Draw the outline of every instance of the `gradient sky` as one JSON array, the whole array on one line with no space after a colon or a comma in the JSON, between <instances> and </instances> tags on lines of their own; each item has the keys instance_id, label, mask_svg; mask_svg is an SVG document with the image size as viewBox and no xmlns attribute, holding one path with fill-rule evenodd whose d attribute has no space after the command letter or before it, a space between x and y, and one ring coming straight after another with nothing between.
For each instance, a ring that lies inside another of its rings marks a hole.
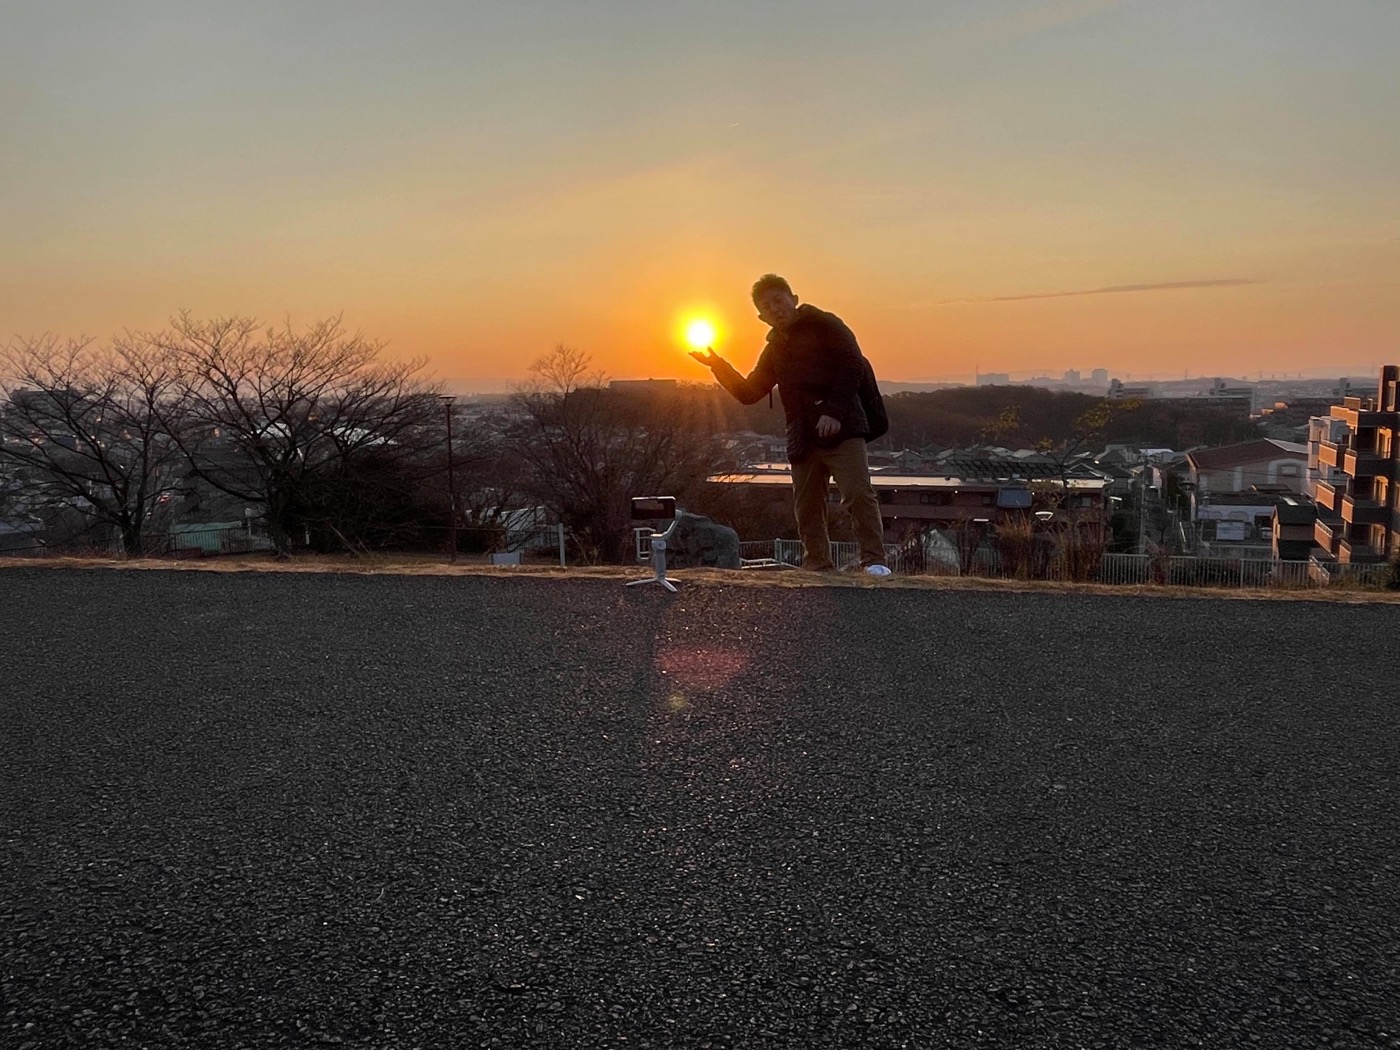
<instances>
[{"instance_id":1,"label":"gradient sky","mask_svg":"<svg viewBox=\"0 0 1400 1050\"><path fill-rule=\"evenodd\" d=\"M277 0L0 0L0 335L103 335L159 326L176 311L306 322L332 314L461 385L521 376L528 363L560 342L585 350L609 375L705 378L676 338L681 317L707 309L721 328L717 350L749 368L764 333L747 300L748 284L766 270L786 274L799 295L847 319L883 379L916 380L982 371L1232 374L1354 369L1400 358L1400 10L1397 0L1038 0Z\"/></svg>"}]
</instances>

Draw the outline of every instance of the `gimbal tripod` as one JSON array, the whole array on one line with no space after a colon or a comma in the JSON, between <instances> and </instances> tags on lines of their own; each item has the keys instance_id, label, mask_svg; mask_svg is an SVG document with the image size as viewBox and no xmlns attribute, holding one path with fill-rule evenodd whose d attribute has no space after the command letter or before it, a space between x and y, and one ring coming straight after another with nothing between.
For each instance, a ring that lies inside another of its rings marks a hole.
<instances>
[{"instance_id":1,"label":"gimbal tripod","mask_svg":"<svg viewBox=\"0 0 1400 1050\"><path fill-rule=\"evenodd\" d=\"M650 535L651 553L651 563L655 574L649 579L630 581L624 586L631 587L657 583L670 592L677 592L677 582L666 577L666 550L667 540L676 529L674 497L636 497L631 500L633 520L670 520L673 524L664 532Z\"/></svg>"}]
</instances>

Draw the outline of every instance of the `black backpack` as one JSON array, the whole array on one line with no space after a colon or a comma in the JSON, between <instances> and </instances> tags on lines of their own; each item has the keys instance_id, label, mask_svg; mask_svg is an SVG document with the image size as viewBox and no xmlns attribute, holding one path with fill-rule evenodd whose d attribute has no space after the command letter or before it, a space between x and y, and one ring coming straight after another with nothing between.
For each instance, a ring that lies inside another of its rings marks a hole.
<instances>
[{"instance_id":1,"label":"black backpack","mask_svg":"<svg viewBox=\"0 0 1400 1050\"><path fill-rule=\"evenodd\" d=\"M868 432L864 439L868 442L877 440L889 431L889 417L870 361L862 355L862 371L858 395L868 423Z\"/></svg>"}]
</instances>

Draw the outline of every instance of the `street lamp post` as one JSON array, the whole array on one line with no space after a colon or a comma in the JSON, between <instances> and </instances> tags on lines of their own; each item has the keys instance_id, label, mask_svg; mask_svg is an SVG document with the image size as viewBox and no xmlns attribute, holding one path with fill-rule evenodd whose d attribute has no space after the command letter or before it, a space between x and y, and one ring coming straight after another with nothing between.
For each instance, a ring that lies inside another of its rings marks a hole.
<instances>
[{"instance_id":1,"label":"street lamp post","mask_svg":"<svg viewBox=\"0 0 1400 1050\"><path fill-rule=\"evenodd\" d=\"M441 395L440 399L444 406L446 417L448 487L449 491L449 521L448 538L450 563L455 564L457 556L457 521L454 464L452 436L452 412L455 395Z\"/></svg>"}]
</instances>

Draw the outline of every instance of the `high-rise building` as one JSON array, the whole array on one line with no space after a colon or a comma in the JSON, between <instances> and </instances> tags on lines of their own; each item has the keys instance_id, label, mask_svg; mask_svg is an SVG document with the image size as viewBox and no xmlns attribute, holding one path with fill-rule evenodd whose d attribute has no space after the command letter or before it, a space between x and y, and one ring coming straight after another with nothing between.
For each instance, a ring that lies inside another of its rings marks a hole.
<instances>
[{"instance_id":1,"label":"high-rise building","mask_svg":"<svg viewBox=\"0 0 1400 1050\"><path fill-rule=\"evenodd\" d=\"M1094 368L1091 373L1091 383L1097 384L1107 385L1109 381L1109 375L1107 369L1101 368Z\"/></svg>"}]
</instances>

